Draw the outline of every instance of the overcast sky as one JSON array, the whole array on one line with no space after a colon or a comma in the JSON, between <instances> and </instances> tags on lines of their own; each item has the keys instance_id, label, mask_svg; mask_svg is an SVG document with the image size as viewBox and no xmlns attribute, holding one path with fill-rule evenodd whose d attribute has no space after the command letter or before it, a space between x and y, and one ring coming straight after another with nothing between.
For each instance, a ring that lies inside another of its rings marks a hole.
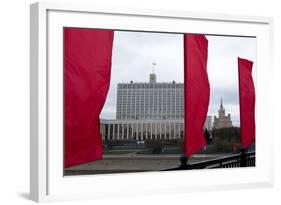
<instances>
[{"instance_id":1,"label":"overcast sky","mask_svg":"<svg viewBox=\"0 0 281 205\"><path fill-rule=\"evenodd\" d=\"M152 70L152 63L156 62L155 71L157 78L157 82L172 82L173 80L183 83L183 34L154 33L140 32L115 31L113 49L111 78L110 87L105 105L103 109L100 117L104 119L115 119L116 113L117 89L117 83L122 82L148 82L149 74ZM208 50L208 74L211 88L209 109L208 114L212 116L217 115L220 103L221 96L226 112L232 115L233 125L240 126L239 115L238 71L237 62L237 56L254 61L253 71L254 81L256 80L256 38L215 36L206 35L209 43Z\"/></svg>"}]
</instances>

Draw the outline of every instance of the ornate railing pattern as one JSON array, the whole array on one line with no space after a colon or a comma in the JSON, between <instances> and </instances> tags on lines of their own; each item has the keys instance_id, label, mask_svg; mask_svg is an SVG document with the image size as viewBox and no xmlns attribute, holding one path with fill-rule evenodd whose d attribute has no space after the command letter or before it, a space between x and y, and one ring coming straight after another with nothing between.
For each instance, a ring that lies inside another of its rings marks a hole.
<instances>
[{"instance_id":1,"label":"ornate railing pattern","mask_svg":"<svg viewBox=\"0 0 281 205\"><path fill-rule=\"evenodd\" d=\"M169 169L164 170L162 171L180 170L201 169L221 168L225 168L246 167L254 167L255 165L255 152L244 152L243 150L240 154L236 154L229 156L219 158L215 159L198 162L191 163L187 163L187 158L185 157L181 157L181 165L177 167Z\"/></svg>"}]
</instances>

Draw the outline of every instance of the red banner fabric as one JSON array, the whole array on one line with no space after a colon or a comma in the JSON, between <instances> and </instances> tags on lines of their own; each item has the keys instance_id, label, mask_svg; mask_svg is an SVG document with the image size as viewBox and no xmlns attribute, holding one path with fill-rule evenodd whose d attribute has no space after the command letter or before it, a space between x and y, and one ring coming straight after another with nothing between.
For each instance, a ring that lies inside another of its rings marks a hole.
<instances>
[{"instance_id":1,"label":"red banner fabric","mask_svg":"<svg viewBox=\"0 0 281 205\"><path fill-rule=\"evenodd\" d=\"M253 62L248 60L244 59L238 57L238 62L239 84L239 88L240 110L240 114L241 144L242 148L246 149L247 148L255 141L255 91L254 84L252 76L252 70Z\"/></svg>"},{"instance_id":2,"label":"red banner fabric","mask_svg":"<svg viewBox=\"0 0 281 205\"><path fill-rule=\"evenodd\" d=\"M208 41L204 35L194 34L184 34L184 81L185 103L185 153L186 157L189 157L206 146L206 142L203 130L204 124L207 116L210 94L210 89L207 70L208 42Z\"/></svg>"},{"instance_id":3,"label":"red banner fabric","mask_svg":"<svg viewBox=\"0 0 281 205\"><path fill-rule=\"evenodd\" d=\"M105 102L110 83L111 64L113 40L114 32L107 30L84 29L76 28L64 28L64 166L65 168L86 163L92 161L102 159L102 143L100 131L100 123L99 116Z\"/></svg>"}]
</instances>

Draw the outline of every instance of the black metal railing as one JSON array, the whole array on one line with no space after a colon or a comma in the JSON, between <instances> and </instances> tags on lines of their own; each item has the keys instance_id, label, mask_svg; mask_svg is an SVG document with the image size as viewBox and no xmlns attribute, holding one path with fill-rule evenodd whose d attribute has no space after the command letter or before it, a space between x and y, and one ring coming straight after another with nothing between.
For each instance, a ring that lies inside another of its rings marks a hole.
<instances>
[{"instance_id":1,"label":"black metal railing","mask_svg":"<svg viewBox=\"0 0 281 205\"><path fill-rule=\"evenodd\" d=\"M255 152L246 152L242 150L240 154L236 154L229 156L219 158L215 159L198 162L191 163L187 163L187 161L188 161L186 157L181 157L180 162L181 160L181 165L177 167L163 170L162 171L182 170L199 169L223 168L246 167L254 167L255 165Z\"/></svg>"}]
</instances>

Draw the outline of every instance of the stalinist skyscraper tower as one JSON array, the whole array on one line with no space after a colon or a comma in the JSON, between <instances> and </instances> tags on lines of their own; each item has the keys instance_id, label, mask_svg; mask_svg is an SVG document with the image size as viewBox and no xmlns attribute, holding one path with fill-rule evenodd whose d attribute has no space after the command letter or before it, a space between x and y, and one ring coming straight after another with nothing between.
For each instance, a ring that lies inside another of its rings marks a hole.
<instances>
[{"instance_id":1,"label":"stalinist skyscraper tower","mask_svg":"<svg viewBox=\"0 0 281 205\"><path fill-rule=\"evenodd\" d=\"M231 114L225 115L225 110L223 106L222 99L221 100L220 108L218 112L219 116L218 117L214 116L213 130L214 129L219 129L221 128L232 127Z\"/></svg>"}]
</instances>

